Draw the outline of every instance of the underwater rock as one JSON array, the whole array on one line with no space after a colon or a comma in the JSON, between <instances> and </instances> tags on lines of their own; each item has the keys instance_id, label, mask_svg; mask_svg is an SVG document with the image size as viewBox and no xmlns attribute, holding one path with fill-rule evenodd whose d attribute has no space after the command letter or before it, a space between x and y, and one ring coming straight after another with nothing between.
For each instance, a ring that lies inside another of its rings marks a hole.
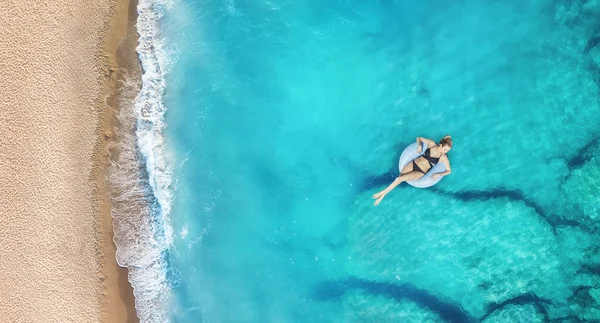
<instances>
[{"instance_id":1,"label":"underwater rock","mask_svg":"<svg viewBox=\"0 0 600 323\"><path fill-rule=\"evenodd\" d=\"M596 47L592 47L589 52L590 57L594 63L597 68L600 68L600 46L594 46Z\"/></svg>"},{"instance_id":2,"label":"underwater rock","mask_svg":"<svg viewBox=\"0 0 600 323\"><path fill-rule=\"evenodd\" d=\"M399 301L380 295L373 295L363 291L358 290L346 293L342 301L345 312L352 313L353 317L350 321L361 322L446 322L435 313L408 300Z\"/></svg>"},{"instance_id":3,"label":"underwater rock","mask_svg":"<svg viewBox=\"0 0 600 323\"><path fill-rule=\"evenodd\" d=\"M598 0L587 0L582 6L582 14L591 17L598 17L600 14L600 1Z\"/></svg>"},{"instance_id":4,"label":"underwater rock","mask_svg":"<svg viewBox=\"0 0 600 323\"><path fill-rule=\"evenodd\" d=\"M578 321L589 321L596 322L600 321L600 289L584 286L586 287L581 287L575 290L573 296L569 299L571 304L571 309L576 317Z\"/></svg>"},{"instance_id":5,"label":"underwater rock","mask_svg":"<svg viewBox=\"0 0 600 323\"><path fill-rule=\"evenodd\" d=\"M502 198L492 200L466 202L446 197L441 197L430 191L398 190L383 200L379 207L375 208L363 201L370 198L360 194L351 212L348 239L356 265L348 269L355 276L402 284L409 283L446 296L458 302L467 312L476 317L482 317L487 312L489 304L500 303L523 294L534 293L543 299L566 299L570 294L570 286L563 279L563 271L558 254L559 250L550 225L538 216L534 210L523 202Z\"/></svg>"},{"instance_id":6,"label":"underwater rock","mask_svg":"<svg viewBox=\"0 0 600 323\"><path fill-rule=\"evenodd\" d=\"M357 277L349 277L348 279L342 280L325 281L315 287L314 292L315 298L323 301L334 300L338 301L349 295L356 291L360 291L369 296L380 296L384 297L388 300L394 300L396 303L403 304L409 301L423 310L427 310L435 314L445 322L451 323L455 322L462 323L476 322L477 320L452 300L448 299L443 295L439 295L411 284L401 284L390 282L382 282L356 278Z\"/></svg>"},{"instance_id":7,"label":"underwater rock","mask_svg":"<svg viewBox=\"0 0 600 323\"><path fill-rule=\"evenodd\" d=\"M507 306L500 310L496 311L482 321L484 323L502 323L506 322L519 323L529 323L546 322L546 319L543 314L539 312L533 304L527 304L523 305L511 305Z\"/></svg>"},{"instance_id":8,"label":"underwater rock","mask_svg":"<svg viewBox=\"0 0 600 323\"><path fill-rule=\"evenodd\" d=\"M595 157L591 157L580 167L572 170L570 176L561 187L566 200L576 206L583 214L587 218L588 222L597 223L600 215L600 206L598 202L598 197L600 197L600 160ZM580 219L584 221L585 219Z\"/></svg>"}]
</instances>

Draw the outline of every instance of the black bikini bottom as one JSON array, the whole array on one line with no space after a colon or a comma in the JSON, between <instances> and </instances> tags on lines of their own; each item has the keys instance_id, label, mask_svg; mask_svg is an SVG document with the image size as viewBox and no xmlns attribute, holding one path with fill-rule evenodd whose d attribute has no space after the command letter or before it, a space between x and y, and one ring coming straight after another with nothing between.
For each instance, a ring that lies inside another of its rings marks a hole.
<instances>
[{"instance_id":1,"label":"black bikini bottom","mask_svg":"<svg viewBox=\"0 0 600 323\"><path fill-rule=\"evenodd\" d=\"M425 174L427 173L423 171L417 164L413 159L412 163L413 161L413 171L417 171L422 173Z\"/></svg>"}]
</instances>

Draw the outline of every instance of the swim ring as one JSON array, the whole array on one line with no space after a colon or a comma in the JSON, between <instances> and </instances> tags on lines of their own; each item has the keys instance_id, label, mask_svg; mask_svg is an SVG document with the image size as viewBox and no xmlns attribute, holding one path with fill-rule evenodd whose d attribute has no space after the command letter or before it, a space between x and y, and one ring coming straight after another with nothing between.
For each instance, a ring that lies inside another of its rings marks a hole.
<instances>
[{"instance_id":1,"label":"swim ring","mask_svg":"<svg viewBox=\"0 0 600 323\"><path fill-rule=\"evenodd\" d=\"M421 188L425 188L430 187L436 184L440 181L442 177L435 179L436 180L431 179L431 175L436 173L440 173L446 171L445 163L439 162L430 169L424 176L417 180L411 181L407 181L408 184L414 187ZM405 165L406 165L414 159L420 156L424 153L427 148L426 144L422 142L422 149L421 154L417 153L417 143L413 143L404 149L400 157L399 162L399 169L401 173Z\"/></svg>"}]
</instances>

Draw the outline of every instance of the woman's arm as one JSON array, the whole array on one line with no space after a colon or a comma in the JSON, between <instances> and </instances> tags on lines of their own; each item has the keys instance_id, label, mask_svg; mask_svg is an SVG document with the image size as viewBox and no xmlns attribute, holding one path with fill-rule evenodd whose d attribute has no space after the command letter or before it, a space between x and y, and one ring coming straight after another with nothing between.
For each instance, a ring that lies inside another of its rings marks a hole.
<instances>
[{"instance_id":1,"label":"woman's arm","mask_svg":"<svg viewBox=\"0 0 600 323\"><path fill-rule=\"evenodd\" d=\"M444 163L446 170L446 171L439 173L432 174L431 178L434 179L445 176L451 174L451 169L449 160L445 154L444 156L440 161Z\"/></svg>"},{"instance_id":2,"label":"woman's arm","mask_svg":"<svg viewBox=\"0 0 600 323\"><path fill-rule=\"evenodd\" d=\"M451 174L451 168L450 164L449 159L445 156L442 161L444 164L447 170L439 174L442 176L445 176Z\"/></svg>"},{"instance_id":3,"label":"woman's arm","mask_svg":"<svg viewBox=\"0 0 600 323\"><path fill-rule=\"evenodd\" d=\"M417 137L417 144L420 146L423 141L427 146L428 147L433 147L437 145L436 142L433 141L429 139L421 137Z\"/></svg>"}]
</instances>

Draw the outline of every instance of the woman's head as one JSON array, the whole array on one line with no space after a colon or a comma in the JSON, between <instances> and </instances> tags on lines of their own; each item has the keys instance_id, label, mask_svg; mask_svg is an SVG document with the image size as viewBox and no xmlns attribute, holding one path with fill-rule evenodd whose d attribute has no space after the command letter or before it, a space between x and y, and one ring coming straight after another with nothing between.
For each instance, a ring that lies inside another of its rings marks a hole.
<instances>
[{"instance_id":1,"label":"woman's head","mask_svg":"<svg viewBox=\"0 0 600 323\"><path fill-rule=\"evenodd\" d=\"M443 153L447 153L452 147L452 140L450 136L448 135L446 136L440 140L440 148Z\"/></svg>"}]
</instances>

